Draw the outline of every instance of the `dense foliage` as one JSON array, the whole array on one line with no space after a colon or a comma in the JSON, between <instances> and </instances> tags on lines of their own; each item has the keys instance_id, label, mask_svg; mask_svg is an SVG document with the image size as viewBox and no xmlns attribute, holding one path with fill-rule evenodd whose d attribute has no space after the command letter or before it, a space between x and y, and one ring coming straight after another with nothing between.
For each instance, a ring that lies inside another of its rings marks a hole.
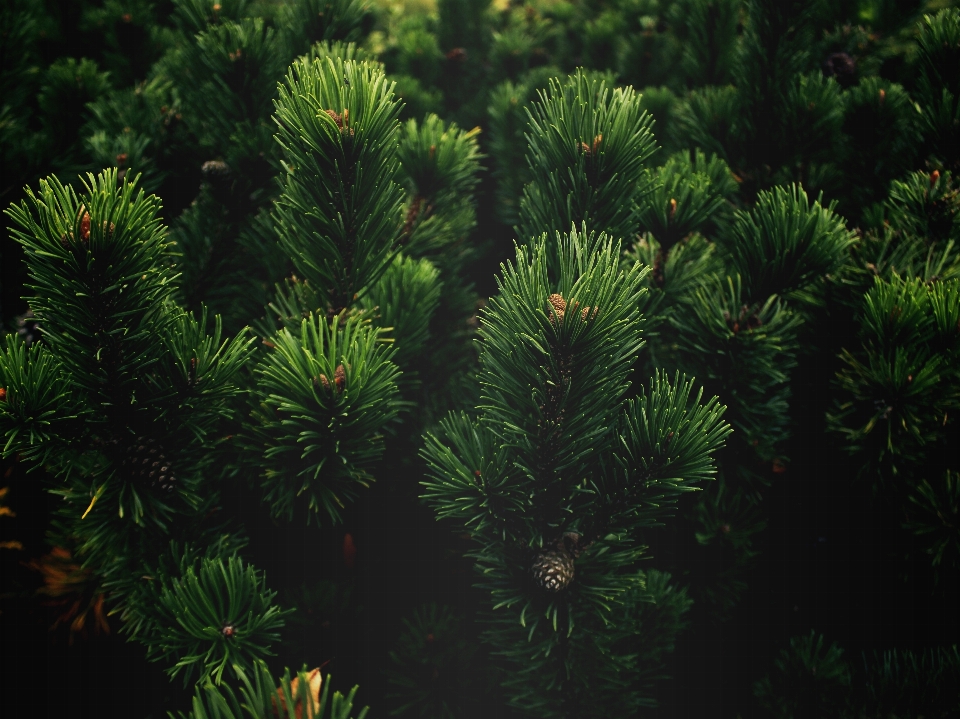
<instances>
[{"instance_id":1,"label":"dense foliage","mask_svg":"<svg viewBox=\"0 0 960 719\"><path fill-rule=\"evenodd\" d=\"M373 714L435 718L474 716L590 717L715 714L727 660L750 667L721 709L725 717L953 716L960 710L956 607L960 581L960 9L947 0L807 2L778 0L180 0L8 1L0 12L0 196L3 200L0 425L4 623L45 603L70 639L117 630L179 683L159 686L142 716L340 718ZM899 590L895 622L926 629L858 641L818 615L753 620L777 552L779 527L818 533L821 526L884 540L879 569L866 569L863 537L830 575L811 559L800 571L804 605L823 606L841 573ZM745 642L764 620L764 643L752 665L723 646L723 636ZM341 696L321 668L361 686ZM703 681L691 679L694 656L703 657Z\"/></svg>"}]
</instances>

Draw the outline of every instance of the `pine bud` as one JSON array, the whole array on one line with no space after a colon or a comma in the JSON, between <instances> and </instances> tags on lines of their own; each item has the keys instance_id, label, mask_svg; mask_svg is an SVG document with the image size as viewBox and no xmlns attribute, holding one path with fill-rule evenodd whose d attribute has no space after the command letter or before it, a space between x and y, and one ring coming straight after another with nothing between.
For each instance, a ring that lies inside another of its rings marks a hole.
<instances>
[{"instance_id":1,"label":"pine bud","mask_svg":"<svg viewBox=\"0 0 960 719\"><path fill-rule=\"evenodd\" d=\"M342 114L330 109L324 111L336 124L342 135L354 135L354 130L348 126L349 118L349 110L345 108Z\"/></svg>"},{"instance_id":2,"label":"pine bud","mask_svg":"<svg viewBox=\"0 0 960 719\"><path fill-rule=\"evenodd\" d=\"M929 182L931 188L935 186L938 181L940 177L940 174L938 170L934 170L930 175Z\"/></svg>"},{"instance_id":3,"label":"pine bud","mask_svg":"<svg viewBox=\"0 0 960 719\"><path fill-rule=\"evenodd\" d=\"M313 379L314 386L321 385L325 391L329 392L333 391L334 394L340 394L344 389L346 380L345 367L341 364L336 367L332 386L329 379L323 373Z\"/></svg>"},{"instance_id":4,"label":"pine bud","mask_svg":"<svg viewBox=\"0 0 960 719\"><path fill-rule=\"evenodd\" d=\"M552 294L548 299L549 304L552 306L552 310L550 318L551 323L555 324L563 321L564 315L566 308L566 302L560 294Z\"/></svg>"},{"instance_id":5,"label":"pine bud","mask_svg":"<svg viewBox=\"0 0 960 719\"><path fill-rule=\"evenodd\" d=\"M222 628L221 632L224 637L228 638L232 638L236 633L236 629L234 625L230 624L225 624Z\"/></svg>"},{"instance_id":6,"label":"pine bud","mask_svg":"<svg viewBox=\"0 0 960 719\"><path fill-rule=\"evenodd\" d=\"M403 229L403 234L408 237L412 232L420 213L424 198L417 194L413 199L407 213Z\"/></svg>"},{"instance_id":7,"label":"pine bud","mask_svg":"<svg viewBox=\"0 0 960 719\"><path fill-rule=\"evenodd\" d=\"M594 139L591 146L584 142L580 142L580 149L585 156L590 157L596 155L600 144L603 138L602 134L598 134Z\"/></svg>"},{"instance_id":8,"label":"pine bud","mask_svg":"<svg viewBox=\"0 0 960 719\"><path fill-rule=\"evenodd\" d=\"M883 106L885 99L885 95L886 95L885 91L882 87L879 91L879 105Z\"/></svg>"},{"instance_id":9,"label":"pine bud","mask_svg":"<svg viewBox=\"0 0 960 719\"><path fill-rule=\"evenodd\" d=\"M89 241L91 222L90 215L82 204L79 210L83 213L80 224L80 238L85 244Z\"/></svg>"},{"instance_id":10,"label":"pine bud","mask_svg":"<svg viewBox=\"0 0 960 719\"><path fill-rule=\"evenodd\" d=\"M0 402L6 402L6 398L7 394L5 388L0 388Z\"/></svg>"},{"instance_id":11,"label":"pine bud","mask_svg":"<svg viewBox=\"0 0 960 719\"><path fill-rule=\"evenodd\" d=\"M668 215L669 219L672 221L676 213L677 207L677 203L676 199L671 198L669 205L670 207Z\"/></svg>"}]
</instances>

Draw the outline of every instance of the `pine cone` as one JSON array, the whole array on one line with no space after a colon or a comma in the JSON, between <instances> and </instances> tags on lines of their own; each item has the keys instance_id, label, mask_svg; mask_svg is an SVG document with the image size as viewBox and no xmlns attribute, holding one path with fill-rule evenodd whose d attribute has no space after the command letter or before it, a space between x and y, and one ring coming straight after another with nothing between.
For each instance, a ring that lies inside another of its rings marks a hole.
<instances>
[{"instance_id":1,"label":"pine cone","mask_svg":"<svg viewBox=\"0 0 960 719\"><path fill-rule=\"evenodd\" d=\"M216 201L225 206L230 206L233 199L232 197L235 175L232 168L225 162L221 160L211 160L203 163L201 167L201 174L204 182L210 189L212 195Z\"/></svg>"},{"instance_id":2,"label":"pine cone","mask_svg":"<svg viewBox=\"0 0 960 719\"><path fill-rule=\"evenodd\" d=\"M135 441L128 447L121 464L126 479L166 492L172 491L175 487L177 480L173 474L169 463L162 450L161 446L152 438L137 437Z\"/></svg>"},{"instance_id":3,"label":"pine cone","mask_svg":"<svg viewBox=\"0 0 960 719\"><path fill-rule=\"evenodd\" d=\"M213 184L219 183L223 184L232 178L232 171L228 164L221 160L210 160L203 163L201 167L201 172L204 180Z\"/></svg>"},{"instance_id":4,"label":"pine cone","mask_svg":"<svg viewBox=\"0 0 960 719\"><path fill-rule=\"evenodd\" d=\"M560 546L555 548L546 548L540 551L535 558L531 567L532 578L538 586L549 592L559 592L568 586L574 578L574 559L564 547Z\"/></svg>"}]
</instances>

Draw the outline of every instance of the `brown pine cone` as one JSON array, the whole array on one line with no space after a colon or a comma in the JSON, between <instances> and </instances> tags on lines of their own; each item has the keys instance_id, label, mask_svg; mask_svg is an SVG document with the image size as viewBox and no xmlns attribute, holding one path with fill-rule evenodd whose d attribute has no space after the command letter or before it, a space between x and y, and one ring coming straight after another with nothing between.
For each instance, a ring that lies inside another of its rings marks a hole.
<instances>
[{"instance_id":1,"label":"brown pine cone","mask_svg":"<svg viewBox=\"0 0 960 719\"><path fill-rule=\"evenodd\" d=\"M127 449L121 464L121 467L126 479L151 488L158 488L162 491L169 492L174 489L177 481L159 443L151 438L137 437Z\"/></svg>"},{"instance_id":2,"label":"brown pine cone","mask_svg":"<svg viewBox=\"0 0 960 719\"><path fill-rule=\"evenodd\" d=\"M536 555L531 567L531 575L536 585L549 592L558 592L566 588L574 578L574 559L563 546L553 548L545 548Z\"/></svg>"}]
</instances>

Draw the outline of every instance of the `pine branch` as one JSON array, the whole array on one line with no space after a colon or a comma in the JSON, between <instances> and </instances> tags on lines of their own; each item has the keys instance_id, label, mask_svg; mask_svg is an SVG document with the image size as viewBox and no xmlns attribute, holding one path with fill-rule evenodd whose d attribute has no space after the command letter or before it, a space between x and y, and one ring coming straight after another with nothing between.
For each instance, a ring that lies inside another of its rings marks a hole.
<instances>
[{"instance_id":1,"label":"pine branch","mask_svg":"<svg viewBox=\"0 0 960 719\"><path fill-rule=\"evenodd\" d=\"M202 559L198 569L190 566L181 578L175 580L161 591L157 608L159 615L156 631L141 637L154 658L175 659L177 663L167 671L173 677L183 672L185 685L193 674L199 674L201 681L208 680L220 685L226 669L251 668L251 661L270 654L268 644L278 639L286 612L271 604L276 592L266 590L264 577L237 557L227 559Z\"/></svg>"},{"instance_id":2,"label":"pine branch","mask_svg":"<svg viewBox=\"0 0 960 719\"><path fill-rule=\"evenodd\" d=\"M551 79L548 92L540 92L540 100L529 109L527 162L534 180L524 188L517 234L525 242L545 232L566 232L570 226L586 222L588 227L619 239L632 238L636 230L638 200L649 187L643 180L644 163L655 148L649 117L640 108L640 95L629 89L610 89L605 81L580 70L564 83Z\"/></svg>"},{"instance_id":3,"label":"pine branch","mask_svg":"<svg viewBox=\"0 0 960 719\"><path fill-rule=\"evenodd\" d=\"M311 516L323 512L336 522L346 501L373 480L368 469L383 453L383 427L398 414L397 368L391 360L393 350L379 340L378 332L363 318L338 315L329 323L325 316L310 316L303 320L297 336L285 328L270 339L272 351L266 354L255 369L260 407L253 415L250 430L251 449L257 454L252 461L263 468L262 482L273 516L293 517L295 499L305 494Z\"/></svg>"},{"instance_id":4,"label":"pine branch","mask_svg":"<svg viewBox=\"0 0 960 719\"><path fill-rule=\"evenodd\" d=\"M280 243L299 271L313 286L327 293L327 307L306 309L328 309L333 315L354 304L358 296L374 284L390 265L401 235L400 208L403 191L397 180L400 165L396 153L399 106L381 68L371 64L330 57L298 61L292 65L276 105L277 138L285 153L287 169L275 219L280 229Z\"/></svg>"}]
</instances>

